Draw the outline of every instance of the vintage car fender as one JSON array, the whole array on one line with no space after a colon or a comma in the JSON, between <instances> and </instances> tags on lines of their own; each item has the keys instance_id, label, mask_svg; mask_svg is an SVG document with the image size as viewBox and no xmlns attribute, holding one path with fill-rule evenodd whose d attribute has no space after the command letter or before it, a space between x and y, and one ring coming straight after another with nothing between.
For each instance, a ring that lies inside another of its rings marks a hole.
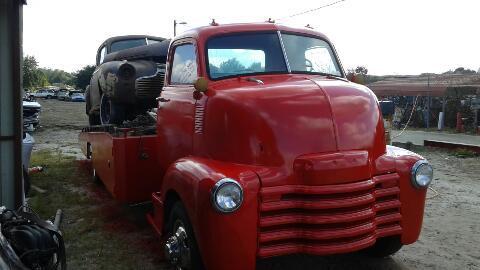
<instances>
[{"instance_id":1,"label":"vintage car fender","mask_svg":"<svg viewBox=\"0 0 480 270\"><path fill-rule=\"evenodd\" d=\"M162 191L165 209L164 213L165 221L169 214L169 208L173 203L171 198L176 197L181 200L186 209L195 234L202 258L206 268L211 270L230 269L253 269L255 265L257 246L258 198L257 196L260 186L259 176L249 166L193 157L187 157L179 160L170 166L164 178ZM244 198L241 207L232 213L224 214L214 209L211 199L211 191L216 182L226 177L234 179L239 182L243 189Z\"/></svg>"}]
</instances>

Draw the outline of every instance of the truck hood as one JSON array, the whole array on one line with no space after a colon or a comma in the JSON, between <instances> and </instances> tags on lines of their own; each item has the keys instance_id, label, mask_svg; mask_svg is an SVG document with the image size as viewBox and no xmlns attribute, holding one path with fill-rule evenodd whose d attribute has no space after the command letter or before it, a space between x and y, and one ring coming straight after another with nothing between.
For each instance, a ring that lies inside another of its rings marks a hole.
<instances>
[{"instance_id":1,"label":"truck hood","mask_svg":"<svg viewBox=\"0 0 480 270\"><path fill-rule=\"evenodd\" d=\"M248 164L281 167L288 171L293 170L294 163L299 160L303 160L305 155L318 155L314 159L334 153L344 153L364 163L385 153L384 133L383 126L376 97L368 88L349 82L317 76L307 76L292 75L287 77L283 76L258 77L264 84L241 79L235 79L211 86L214 90L208 100L207 111L208 119L205 124L205 132L207 136L209 156L223 160Z\"/></svg>"}]
</instances>

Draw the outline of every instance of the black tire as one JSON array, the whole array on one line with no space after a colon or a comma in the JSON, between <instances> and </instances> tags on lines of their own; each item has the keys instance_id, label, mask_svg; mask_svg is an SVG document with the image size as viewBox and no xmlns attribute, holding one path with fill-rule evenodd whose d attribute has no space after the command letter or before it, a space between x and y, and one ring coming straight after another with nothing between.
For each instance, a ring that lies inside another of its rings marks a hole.
<instances>
[{"instance_id":1,"label":"black tire","mask_svg":"<svg viewBox=\"0 0 480 270\"><path fill-rule=\"evenodd\" d=\"M51 97L52 96L48 95L47 94L46 99L51 99Z\"/></svg>"},{"instance_id":2,"label":"black tire","mask_svg":"<svg viewBox=\"0 0 480 270\"><path fill-rule=\"evenodd\" d=\"M86 111L85 111L87 115L90 115L91 106L90 95L90 85L88 85L85 92L85 102L86 100L85 107Z\"/></svg>"},{"instance_id":3,"label":"black tire","mask_svg":"<svg viewBox=\"0 0 480 270\"><path fill-rule=\"evenodd\" d=\"M31 188L31 180L29 176L28 170L27 168L23 166L23 173L24 191L26 197L29 193Z\"/></svg>"},{"instance_id":4,"label":"black tire","mask_svg":"<svg viewBox=\"0 0 480 270\"><path fill-rule=\"evenodd\" d=\"M394 254L399 251L402 247L403 245L400 238L401 237L395 236L391 237L386 237L377 239L375 245L371 247L366 249L365 252L368 256L380 258L389 256Z\"/></svg>"},{"instance_id":5,"label":"black tire","mask_svg":"<svg viewBox=\"0 0 480 270\"><path fill-rule=\"evenodd\" d=\"M96 171L95 168L92 168L92 179L94 183L98 184L102 183L101 180ZM92 165L93 167L93 164Z\"/></svg>"},{"instance_id":6,"label":"black tire","mask_svg":"<svg viewBox=\"0 0 480 270\"><path fill-rule=\"evenodd\" d=\"M125 119L126 121L126 109L121 105L114 102L108 97L104 94L102 94L100 108L100 121L102 125L106 125L111 124L118 125L122 124Z\"/></svg>"},{"instance_id":7,"label":"black tire","mask_svg":"<svg viewBox=\"0 0 480 270\"><path fill-rule=\"evenodd\" d=\"M100 117L98 115L94 114L90 114L89 116L88 114L89 125L92 126L99 125L101 124L100 119Z\"/></svg>"},{"instance_id":8,"label":"black tire","mask_svg":"<svg viewBox=\"0 0 480 270\"><path fill-rule=\"evenodd\" d=\"M183 268L181 269L194 270L204 270L204 267L193 230L193 229L185 209L183 205L179 200L172 207L166 228L168 237L172 236L175 229L175 224L179 224L179 223L183 225L188 236L187 241L188 248L190 249L190 267Z\"/></svg>"}]
</instances>

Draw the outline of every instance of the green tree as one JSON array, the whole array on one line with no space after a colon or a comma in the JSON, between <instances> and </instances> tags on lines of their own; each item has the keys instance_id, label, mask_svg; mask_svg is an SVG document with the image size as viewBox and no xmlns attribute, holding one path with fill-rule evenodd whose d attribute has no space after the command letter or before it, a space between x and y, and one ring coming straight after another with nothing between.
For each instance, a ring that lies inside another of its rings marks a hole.
<instances>
[{"instance_id":1,"label":"green tree","mask_svg":"<svg viewBox=\"0 0 480 270\"><path fill-rule=\"evenodd\" d=\"M240 71L245 70L245 66L243 66L236 58L233 58L221 63L219 68L221 73L237 73Z\"/></svg>"},{"instance_id":2,"label":"green tree","mask_svg":"<svg viewBox=\"0 0 480 270\"><path fill-rule=\"evenodd\" d=\"M94 71L96 67L92 65L87 65L73 74L73 83L75 84L76 88L82 89L86 89L86 87L90 84L90 80Z\"/></svg>"},{"instance_id":3,"label":"green tree","mask_svg":"<svg viewBox=\"0 0 480 270\"><path fill-rule=\"evenodd\" d=\"M50 84L65 84L63 85L69 84L72 82L73 76L72 74L58 69L50 69L46 68L48 69L40 69L47 77L48 80Z\"/></svg>"},{"instance_id":4,"label":"green tree","mask_svg":"<svg viewBox=\"0 0 480 270\"><path fill-rule=\"evenodd\" d=\"M251 64L248 68L248 69L253 71L256 72L261 72L265 69L263 69L260 62L255 62Z\"/></svg>"},{"instance_id":5,"label":"green tree","mask_svg":"<svg viewBox=\"0 0 480 270\"><path fill-rule=\"evenodd\" d=\"M24 57L23 66L23 82L24 88L30 89L34 89L38 87L43 87L48 85L48 80L46 76L42 71L38 69L38 63L34 56L28 56L28 55Z\"/></svg>"},{"instance_id":6,"label":"green tree","mask_svg":"<svg viewBox=\"0 0 480 270\"><path fill-rule=\"evenodd\" d=\"M355 73L358 74L367 75L368 71L368 69L366 67L362 66L358 66L357 68L356 66Z\"/></svg>"},{"instance_id":7,"label":"green tree","mask_svg":"<svg viewBox=\"0 0 480 270\"><path fill-rule=\"evenodd\" d=\"M459 67L455 69L453 73L456 74L475 74L476 72L474 70L466 69L463 67Z\"/></svg>"}]
</instances>

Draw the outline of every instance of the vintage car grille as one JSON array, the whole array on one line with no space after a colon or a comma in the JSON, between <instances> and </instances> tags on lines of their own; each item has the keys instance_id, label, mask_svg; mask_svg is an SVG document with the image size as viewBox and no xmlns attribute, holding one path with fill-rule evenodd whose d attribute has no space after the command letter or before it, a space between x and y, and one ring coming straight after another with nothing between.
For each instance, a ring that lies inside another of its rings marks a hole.
<instances>
[{"instance_id":1,"label":"vintage car grille","mask_svg":"<svg viewBox=\"0 0 480 270\"><path fill-rule=\"evenodd\" d=\"M376 238L400 234L402 230L401 225L400 202L399 175L394 173L374 177L368 180L345 184L322 186L290 186L266 187L261 189L261 195L258 246L258 256L262 258L297 253L320 255L351 252L362 249L371 245L375 242Z\"/></svg>"},{"instance_id":2,"label":"vintage car grille","mask_svg":"<svg viewBox=\"0 0 480 270\"><path fill-rule=\"evenodd\" d=\"M164 85L165 69L165 65L158 64L157 67L157 72L154 76L142 77L136 80L136 96L140 98L150 98L159 96L160 92Z\"/></svg>"}]
</instances>

